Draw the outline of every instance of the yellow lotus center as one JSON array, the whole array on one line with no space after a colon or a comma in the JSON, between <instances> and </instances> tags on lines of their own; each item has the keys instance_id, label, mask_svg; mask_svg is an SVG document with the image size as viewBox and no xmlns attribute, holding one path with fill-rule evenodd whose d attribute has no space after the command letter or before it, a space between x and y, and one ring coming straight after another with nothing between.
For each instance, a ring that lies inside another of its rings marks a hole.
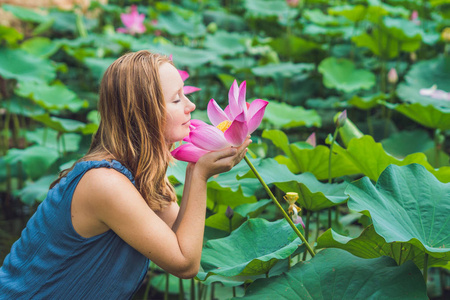
<instances>
[{"instance_id":1,"label":"yellow lotus center","mask_svg":"<svg viewBox=\"0 0 450 300\"><path fill-rule=\"evenodd\" d=\"M224 121L217 125L217 128L223 132L224 132L231 126L232 122L228 120L227 120L225 121Z\"/></svg>"},{"instance_id":2,"label":"yellow lotus center","mask_svg":"<svg viewBox=\"0 0 450 300\"><path fill-rule=\"evenodd\" d=\"M285 200L291 205L293 205L298 199L299 198L298 193L292 192L288 192L284 197Z\"/></svg>"}]
</instances>

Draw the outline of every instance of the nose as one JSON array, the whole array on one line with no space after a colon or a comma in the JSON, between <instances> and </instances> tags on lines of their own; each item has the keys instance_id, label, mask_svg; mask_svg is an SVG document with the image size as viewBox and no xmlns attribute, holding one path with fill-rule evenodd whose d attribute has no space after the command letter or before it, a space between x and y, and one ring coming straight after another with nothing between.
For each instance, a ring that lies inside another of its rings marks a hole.
<instances>
[{"instance_id":1,"label":"nose","mask_svg":"<svg viewBox=\"0 0 450 300\"><path fill-rule=\"evenodd\" d=\"M188 101L188 102L186 106L185 107L185 112L186 114L190 113L195 110L196 106L196 105L189 100Z\"/></svg>"}]
</instances>

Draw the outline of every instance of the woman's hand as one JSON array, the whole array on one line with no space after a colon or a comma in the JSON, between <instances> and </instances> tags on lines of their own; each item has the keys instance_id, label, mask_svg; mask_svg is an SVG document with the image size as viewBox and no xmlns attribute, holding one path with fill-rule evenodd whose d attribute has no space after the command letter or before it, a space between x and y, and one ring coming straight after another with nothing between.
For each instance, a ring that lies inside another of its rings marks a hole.
<instances>
[{"instance_id":1,"label":"woman's hand","mask_svg":"<svg viewBox=\"0 0 450 300\"><path fill-rule=\"evenodd\" d=\"M222 150L208 153L204 155L199 159L195 165L196 170L198 175L202 177L204 180L208 180L211 176L229 171L230 170L243 159L247 151L247 146L251 143L250 136L248 136L242 145L236 148L236 147L227 148Z\"/></svg>"}]
</instances>

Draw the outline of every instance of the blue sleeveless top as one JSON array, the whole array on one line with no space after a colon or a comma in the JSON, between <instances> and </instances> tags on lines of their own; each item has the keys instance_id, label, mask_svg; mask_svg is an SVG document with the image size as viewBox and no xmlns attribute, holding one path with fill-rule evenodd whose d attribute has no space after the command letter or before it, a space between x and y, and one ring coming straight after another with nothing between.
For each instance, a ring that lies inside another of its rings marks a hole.
<instances>
[{"instance_id":1,"label":"blue sleeveless top","mask_svg":"<svg viewBox=\"0 0 450 300\"><path fill-rule=\"evenodd\" d=\"M132 173L117 161L84 161L77 163L73 170L48 192L46 199L40 204L36 212L31 218L22 232L20 239L14 243L0 270L0 299L130 299L139 287L147 272L149 261L146 257L127 244L112 230L90 238L85 238L79 235L73 228L71 218L71 204L74 191L82 176L90 169L103 167L115 169L128 177L133 184L135 184Z\"/></svg>"}]
</instances>

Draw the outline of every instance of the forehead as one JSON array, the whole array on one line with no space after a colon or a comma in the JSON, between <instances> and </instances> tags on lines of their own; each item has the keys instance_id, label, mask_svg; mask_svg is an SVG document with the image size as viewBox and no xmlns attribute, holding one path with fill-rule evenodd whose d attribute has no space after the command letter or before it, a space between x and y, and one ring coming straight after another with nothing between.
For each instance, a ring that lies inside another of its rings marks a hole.
<instances>
[{"instance_id":1,"label":"forehead","mask_svg":"<svg viewBox=\"0 0 450 300\"><path fill-rule=\"evenodd\" d=\"M165 98L170 97L179 90L183 86L183 82L180 75L178 71L174 66L169 63L162 63L159 68L160 82L163 93Z\"/></svg>"}]
</instances>

